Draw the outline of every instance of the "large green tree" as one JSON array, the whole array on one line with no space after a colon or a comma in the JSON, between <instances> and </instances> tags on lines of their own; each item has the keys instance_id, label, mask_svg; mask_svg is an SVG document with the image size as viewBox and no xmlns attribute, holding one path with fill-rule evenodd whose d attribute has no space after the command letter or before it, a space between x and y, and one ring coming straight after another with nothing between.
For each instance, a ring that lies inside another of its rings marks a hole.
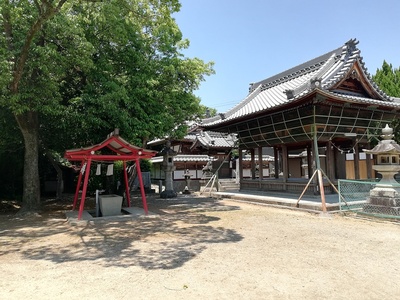
<instances>
[{"instance_id":1,"label":"large green tree","mask_svg":"<svg viewBox=\"0 0 400 300\"><path fill-rule=\"evenodd\" d=\"M376 73L373 77L374 82L378 84L381 89L390 96L395 97L400 97L400 68L395 68L390 64L384 61L381 69L377 69ZM393 120L391 125L394 129L394 132L396 141L400 141L400 120L397 118Z\"/></svg>"},{"instance_id":2,"label":"large green tree","mask_svg":"<svg viewBox=\"0 0 400 300\"><path fill-rule=\"evenodd\" d=\"M391 96L396 97L400 97L400 69L398 68L393 68L392 64L390 64L385 61L384 61L381 69L377 69L376 73L373 77L373 79L379 86L384 92Z\"/></svg>"},{"instance_id":3,"label":"large green tree","mask_svg":"<svg viewBox=\"0 0 400 300\"><path fill-rule=\"evenodd\" d=\"M174 133L179 134L186 119L194 118L201 113L200 101L193 93L205 76L212 73L212 65L196 58L191 59L183 56L181 50L188 46L172 16L180 7L178 0L109 0L105 1L41 0L0 0L2 34L0 38L0 91L0 105L8 109L14 116L23 137L25 147L23 200L24 208L30 210L37 209L40 204L40 188L38 168L39 145L48 152L52 150L62 151L66 148L83 145L89 142L97 142L116 127L131 141L144 144L149 139Z\"/></svg>"}]
</instances>

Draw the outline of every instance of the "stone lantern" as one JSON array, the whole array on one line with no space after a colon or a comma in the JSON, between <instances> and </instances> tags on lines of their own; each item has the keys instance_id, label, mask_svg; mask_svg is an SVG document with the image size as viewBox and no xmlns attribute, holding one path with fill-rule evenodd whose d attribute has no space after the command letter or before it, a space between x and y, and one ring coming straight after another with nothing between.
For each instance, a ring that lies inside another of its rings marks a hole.
<instances>
[{"instance_id":1,"label":"stone lantern","mask_svg":"<svg viewBox=\"0 0 400 300\"><path fill-rule=\"evenodd\" d=\"M174 162L174 158L177 154L177 152L172 149L170 141L167 141L166 146L161 150L160 154L163 155L163 169L165 173L165 190L160 193L160 197L163 198L172 198L177 197L177 193L174 191L173 184L173 178L172 174L175 169Z\"/></svg>"},{"instance_id":2,"label":"stone lantern","mask_svg":"<svg viewBox=\"0 0 400 300\"><path fill-rule=\"evenodd\" d=\"M393 129L387 125L382 131L381 137L384 138L371 150L364 150L364 153L376 155L376 163L372 168L382 175L382 179L376 184L375 188L370 191L370 196L363 210L367 212L384 214L399 215L400 209L400 184L393 178L400 170L399 159L400 151L400 147L393 139Z\"/></svg>"},{"instance_id":3,"label":"stone lantern","mask_svg":"<svg viewBox=\"0 0 400 300\"><path fill-rule=\"evenodd\" d=\"M190 183L191 175L189 169L187 169L183 175L183 176L185 180L185 187L183 193L184 194L191 194L190 189Z\"/></svg>"}]
</instances>

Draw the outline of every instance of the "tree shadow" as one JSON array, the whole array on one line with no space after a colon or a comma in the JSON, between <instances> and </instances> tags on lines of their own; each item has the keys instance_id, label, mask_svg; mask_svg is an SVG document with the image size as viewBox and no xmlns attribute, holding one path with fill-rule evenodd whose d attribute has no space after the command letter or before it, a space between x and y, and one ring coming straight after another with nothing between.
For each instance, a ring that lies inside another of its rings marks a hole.
<instances>
[{"instance_id":1,"label":"tree shadow","mask_svg":"<svg viewBox=\"0 0 400 300\"><path fill-rule=\"evenodd\" d=\"M206 199L196 199L196 201L165 201L157 204L149 202L149 207L153 207L159 214L158 216L108 222L102 221L88 223L82 227L69 225L65 220L56 219L14 220L9 220L7 229L1 229L5 221L0 218L0 255L6 255L10 253L20 253L24 259L37 260L47 260L59 264L66 262L81 261L88 261L108 267L113 266L126 267L137 266L146 269L173 269L179 267L200 254L207 248L209 244L238 242L244 238L234 230L221 227L214 223L220 221L219 217L207 214L216 211L227 211L238 210L237 206L226 206L214 200Z\"/></svg>"}]
</instances>

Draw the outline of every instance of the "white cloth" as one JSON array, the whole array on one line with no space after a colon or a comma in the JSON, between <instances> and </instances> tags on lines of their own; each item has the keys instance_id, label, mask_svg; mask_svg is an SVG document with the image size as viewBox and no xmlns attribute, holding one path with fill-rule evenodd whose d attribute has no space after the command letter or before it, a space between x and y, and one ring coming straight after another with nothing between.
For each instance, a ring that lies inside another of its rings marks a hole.
<instances>
[{"instance_id":1,"label":"white cloth","mask_svg":"<svg viewBox=\"0 0 400 300\"><path fill-rule=\"evenodd\" d=\"M86 167L87 164L85 163L84 162L83 166L82 166L80 171L82 175L85 173Z\"/></svg>"},{"instance_id":2,"label":"white cloth","mask_svg":"<svg viewBox=\"0 0 400 300\"><path fill-rule=\"evenodd\" d=\"M113 167L114 165L113 164L109 164L107 168L107 172L106 175L109 176L113 175Z\"/></svg>"},{"instance_id":3,"label":"white cloth","mask_svg":"<svg viewBox=\"0 0 400 300\"><path fill-rule=\"evenodd\" d=\"M96 175L101 175L101 164L98 164L97 166Z\"/></svg>"}]
</instances>

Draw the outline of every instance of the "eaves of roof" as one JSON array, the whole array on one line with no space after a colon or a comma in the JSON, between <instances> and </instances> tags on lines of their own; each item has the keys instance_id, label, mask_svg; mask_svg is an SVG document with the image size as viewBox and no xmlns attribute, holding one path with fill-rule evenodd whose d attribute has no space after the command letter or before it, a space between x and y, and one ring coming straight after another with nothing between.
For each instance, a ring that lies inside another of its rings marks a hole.
<instances>
[{"instance_id":1,"label":"eaves of roof","mask_svg":"<svg viewBox=\"0 0 400 300\"><path fill-rule=\"evenodd\" d=\"M70 161L80 161L89 159L93 161L117 161L115 160L125 161L134 160L144 158L148 159L155 156L158 152L151 150L142 148L131 144L124 139L119 135L119 130L115 129L104 141L98 144L93 145L76 149L71 149L65 151L64 157ZM103 149L111 150L112 153L104 153Z\"/></svg>"},{"instance_id":2,"label":"eaves of roof","mask_svg":"<svg viewBox=\"0 0 400 300\"><path fill-rule=\"evenodd\" d=\"M262 160L265 161L272 162L274 161L274 157L269 155L262 155ZM252 161L251 156L247 155L246 155L241 159L244 161ZM258 159L258 155L255 155L254 158L254 159L257 163Z\"/></svg>"},{"instance_id":3,"label":"eaves of roof","mask_svg":"<svg viewBox=\"0 0 400 300\"><path fill-rule=\"evenodd\" d=\"M390 107L394 109L400 109L400 101L386 101L363 97L357 96L350 94L343 93L335 91L330 91L322 90L319 92L323 95L324 94L331 97L344 100L347 102L370 105L375 106L381 106Z\"/></svg>"},{"instance_id":4,"label":"eaves of roof","mask_svg":"<svg viewBox=\"0 0 400 300\"><path fill-rule=\"evenodd\" d=\"M214 161L216 159L210 156L206 155L193 155L179 154L174 157L174 161L177 162L207 162L210 160ZM154 163L161 163L163 160L163 156L157 156L152 158L151 157L151 162Z\"/></svg>"}]
</instances>

